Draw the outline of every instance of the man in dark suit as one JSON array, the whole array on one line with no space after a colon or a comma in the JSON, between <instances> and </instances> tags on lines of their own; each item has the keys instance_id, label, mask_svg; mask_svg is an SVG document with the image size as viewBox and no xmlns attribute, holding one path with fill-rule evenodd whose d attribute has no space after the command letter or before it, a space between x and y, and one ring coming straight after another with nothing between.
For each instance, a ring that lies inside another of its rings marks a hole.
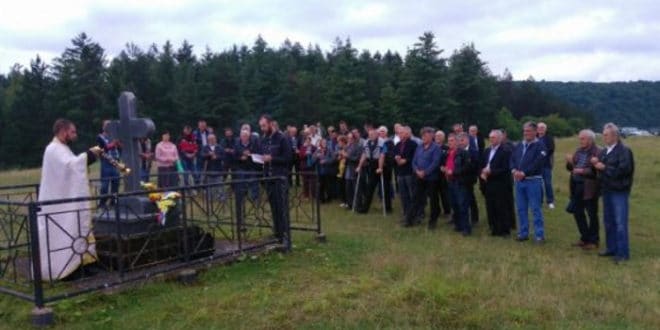
<instances>
[{"instance_id":1,"label":"man in dark suit","mask_svg":"<svg viewBox=\"0 0 660 330\"><path fill-rule=\"evenodd\" d=\"M469 127L468 133L466 136L468 140L466 149L473 165L468 173L465 174L467 181L467 192L469 207L469 217L472 225L476 225L479 221L479 210L474 192L474 185L477 183L479 175L478 169L479 171L478 165L480 161L480 154L484 149L484 140L478 137L477 125L473 125Z\"/></svg>"},{"instance_id":2,"label":"man in dark suit","mask_svg":"<svg viewBox=\"0 0 660 330\"><path fill-rule=\"evenodd\" d=\"M548 208L553 209L555 208L554 199L554 194L552 182L552 170L553 166L555 145L554 141L554 137L547 133L547 125L540 121L537 125L537 135L539 142L542 142L545 146L547 154L545 163L544 163L542 175L545 198Z\"/></svg>"},{"instance_id":3,"label":"man in dark suit","mask_svg":"<svg viewBox=\"0 0 660 330\"><path fill-rule=\"evenodd\" d=\"M473 125L469 126L468 132L470 140L470 147L476 149L480 153L484 151L485 147L485 142L483 137L481 133L478 129L477 125Z\"/></svg>"},{"instance_id":4,"label":"man in dark suit","mask_svg":"<svg viewBox=\"0 0 660 330\"><path fill-rule=\"evenodd\" d=\"M505 237L509 236L512 227L513 217L513 208L506 207L512 198L512 181L510 169L510 164L511 150L502 145L502 132L498 130L494 130L489 134L490 146L483 152L480 165L481 171L480 177L483 181L484 194L486 202L486 208L489 226L493 236L501 236Z\"/></svg>"}]
</instances>

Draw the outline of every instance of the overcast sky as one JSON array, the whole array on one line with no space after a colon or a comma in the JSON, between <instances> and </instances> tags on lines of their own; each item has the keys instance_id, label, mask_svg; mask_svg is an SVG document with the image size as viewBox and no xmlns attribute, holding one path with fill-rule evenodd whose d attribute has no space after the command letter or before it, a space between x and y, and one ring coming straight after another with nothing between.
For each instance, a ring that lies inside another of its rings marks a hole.
<instances>
[{"instance_id":1,"label":"overcast sky","mask_svg":"<svg viewBox=\"0 0 660 330\"><path fill-rule=\"evenodd\" d=\"M415 1L303 0L257 1L247 0L221 1L164 0L106 1L57 1L7 0L0 3L0 73L6 73L15 62L25 65L38 54L48 61L62 53L76 34L84 31L105 48L109 58L121 51L127 42L133 42L146 49L151 43L161 44L170 39L177 47L185 38L193 44L197 53L203 52L206 46L217 51L230 48L234 44L252 44L259 33L272 46L277 47L287 38L305 45L309 43L320 45L322 49L329 50L335 37L350 38L357 49L374 51L396 50L403 54L425 30L434 32L439 46L449 55L463 44L473 42L495 74L501 74L508 66L515 79L524 79L532 74L537 80L597 81L660 80L660 0L599 1L587 0L524 1L512 0Z\"/></svg>"}]
</instances>

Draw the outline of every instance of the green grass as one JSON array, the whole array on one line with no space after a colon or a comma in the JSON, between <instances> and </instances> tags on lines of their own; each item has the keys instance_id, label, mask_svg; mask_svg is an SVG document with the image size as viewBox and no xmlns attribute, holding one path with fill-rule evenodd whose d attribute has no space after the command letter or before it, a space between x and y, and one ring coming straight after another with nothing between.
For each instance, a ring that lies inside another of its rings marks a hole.
<instances>
[{"instance_id":1,"label":"green grass","mask_svg":"<svg viewBox=\"0 0 660 330\"><path fill-rule=\"evenodd\" d=\"M632 260L619 266L592 253L569 247L578 237L573 218L562 210L567 201L567 175L563 168L564 153L574 149L576 139L559 140L554 180L558 207L552 211L545 211L547 244L540 246L487 236L484 212L474 237L464 238L443 225L437 232L427 232L424 228L404 229L395 224L399 217L382 218L377 207L368 215L355 215L332 205L323 206L323 221L328 243L319 245L308 233L294 233L294 251L289 255L272 254L253 258L225 267L215 267L203 273L199 284L188 287L165 281L148 283L113 294L91 294L54 304L59 329L124 329L295 328L314 329L337 328L473 328L496 329L528 328L609 329L660 329L660 248L656 236L660 231L660 191L656 188L660 182L660 138L638 138L625 141L634 149L637 163L635 186L631 198L630 238ZM0 295L0 328L24 328L28 323L31 305ZM7 172L0 176L3 183L33 179L38 172Z\"/></svg>"}]
</instances>

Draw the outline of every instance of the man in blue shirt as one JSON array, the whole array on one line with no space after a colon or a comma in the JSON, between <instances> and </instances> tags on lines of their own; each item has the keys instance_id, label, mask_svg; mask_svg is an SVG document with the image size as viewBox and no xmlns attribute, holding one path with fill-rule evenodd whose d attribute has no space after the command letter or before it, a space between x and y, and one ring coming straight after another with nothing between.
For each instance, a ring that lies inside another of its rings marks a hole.
<instances>
[{"instance_id":1,"label":"man in blue shirt","mask_svg":"<svg viewBox=\"0 0 660 330\"><path fill-rule=\"evenodd\" d=\"M511 159L511 170L515 183L515 192L516 206L519 219L519 232L517 238L518 241L525 241L529 239L529 227L528 212L531 208L534 220L534 229L535 243L542 243L545 241L544 228L544 221L541 207L542 203L542 179L543 167L546 161L547 153L545 145L536 138L537 130L536 124L532 122L528 122L523 125L523 140L514 149Z\"/></svg>"},{"instance_id":2,"label":"man in blue shirt","mask_svg":"<svg viewBox=\"0 0 660 330\"><path fill-rule=\"evenodd\" d=\"M413 172L416 178L416 186L413 205L406 214L405 219L405 226L410 227L414 225L414 221L418 214L418 209L423 208L428 197L431 211L428 228L432 230L436 228L438 219L440 212L438 190L439 171L441 156L441 151L438 145L434 141L434 136L435 132L432 128L426 127L422 129L422 145L417 148L412 163Z\"/></svg>"}]
</instances>

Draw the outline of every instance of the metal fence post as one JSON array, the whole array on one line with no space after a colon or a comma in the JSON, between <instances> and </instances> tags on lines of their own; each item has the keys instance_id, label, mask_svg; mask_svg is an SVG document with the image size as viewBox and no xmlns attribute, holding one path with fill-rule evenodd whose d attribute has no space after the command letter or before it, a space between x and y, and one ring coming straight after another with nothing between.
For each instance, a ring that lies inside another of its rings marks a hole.
<instances>
[{"instance_id":1,"label":"metal fence post","mask_svg":"<svg viewBox=\"0 0 660 330\"><path fill-rule=\"evenodd\" d=\"M235 227L239 253L242 253L243 249L243 243L242 245L243 235L242 229L244 213L243 204L242 206L245 196L246 198L249 188L246 183L245 190L246 194L244 197L243 193L245 192L241 182L236 187L234 192L235 200L235 207L236 211L235 214L236 216Z\"/></svg>"},{"instance_id":2,"label":"metal fence post","mask_svg":"<svg viewBox=\"0 0 660 330\"><path fill-rule=\"evenodd\" d=\"M321 178L319 174L316 175L317 185L317 193L315 201L316 205L316 224L317 240L320 242L325 242L326 238L325 234L323 234L321 227L321 213L320 192ZM328 188L327 186L326 189Z\"/></svg>"},{"instance_id":3,"label":"metal fence post","mask_svg":"<svg viewBox=\"0 0 660 330\"><path fill-rule=\"evenodd\" d=\"M38 208L34 203L30 203L28 207L29 211L30 243L32 255L32 264L35 305L39 308L44 308L44 299L42 278L39 239L37 214Z\"/></svg>"},{"instance_id":4,"label":"metal fence post","mask_svg":"<svg viewBox=\"0 0 660 330\"><path fill-rule=\"evenodd\" d=\"M29 219L30 241L30 247L32 255L32 266L34 293L34 299L35 307L31 313L33 325L39 327L46 327L52 325L54 322L54 314L51 308L45 308L41 268L41 262L39 242L38 219L38 214L39 209L34 202L30 202L28 207Z\"/></svg>"}]
</instances>

